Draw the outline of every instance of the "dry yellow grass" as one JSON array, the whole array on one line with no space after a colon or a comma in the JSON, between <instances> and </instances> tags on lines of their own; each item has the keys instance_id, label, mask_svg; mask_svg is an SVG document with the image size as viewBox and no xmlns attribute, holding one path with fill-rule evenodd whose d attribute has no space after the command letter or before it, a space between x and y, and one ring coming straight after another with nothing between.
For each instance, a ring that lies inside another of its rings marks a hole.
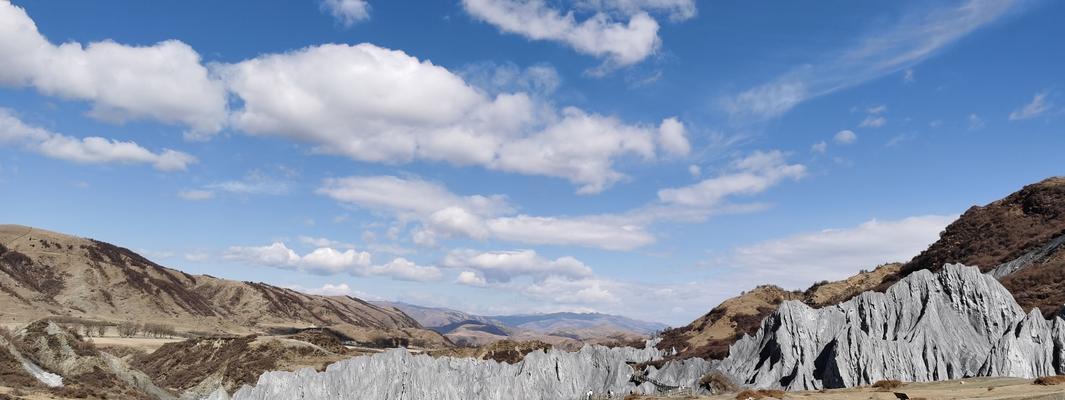
<instances>
[{"instance_id":1,"label":"dry yellow grass","mask_svg":"<svg viewBox=\"0 0 1065 400\"><path fill-rule=\"evenodd\" d=\"M806 391L786 392L783 397L787 399L850 400L896 400L895 392L904 393L913 400L922 398L940 400L960 399L1011 400L1056 399L1065 400L1065 385L1036 385L1032 379L1008 378L976 378L971 379L925 383L907 383L904 387L889 391L884 391L871 387L817 391ZM710 400L732 400L737 398L735 393L711 396L693 397L674 397L652 396L634 397L633 400L670 400L687 399Z\"/></svg>"}]
</instances>

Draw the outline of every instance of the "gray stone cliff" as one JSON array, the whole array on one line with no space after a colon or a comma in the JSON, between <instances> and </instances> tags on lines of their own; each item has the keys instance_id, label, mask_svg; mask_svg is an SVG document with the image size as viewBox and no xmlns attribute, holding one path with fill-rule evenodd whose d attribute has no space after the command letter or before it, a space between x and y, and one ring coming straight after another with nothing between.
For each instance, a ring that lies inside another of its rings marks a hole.
<instances>
[{"instance_id":1,"label":"gray stone cliff","mask_svg":"<svg viewBox=\"0 0 1065 400\"><path fill-rule=\"evenodd\" d=\"M1012 376L1029 378L1065 373L1065 322L1060 317L1048 322L1036 311L1026 315L1003 286L993 276L981 274L978 269L957 265L949 265L939 272L918 271L896 283L884 293L868 292L838 305L815 309L795 301L786 302L773 314L765 319L759 331L738 341L730 348L730 356L721 363L720 370L742 384L753 387L795 390L848 387L871 384L884 378L919 382L979 376Z\"/></svg>"}]
</instances>

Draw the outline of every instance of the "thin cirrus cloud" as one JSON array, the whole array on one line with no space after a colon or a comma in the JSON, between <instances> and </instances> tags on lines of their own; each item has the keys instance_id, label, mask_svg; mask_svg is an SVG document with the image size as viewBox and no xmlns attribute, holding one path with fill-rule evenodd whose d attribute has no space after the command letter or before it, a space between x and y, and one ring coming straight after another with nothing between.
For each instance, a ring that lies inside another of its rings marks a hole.
<instances>
[{"instance_id":1,"label":"thin cirrus cloud","mask_svg":"<svg viewBox=\"0 0 1065 400\"><path fill-rule=\"evenodd\" d=\"M414 281L435 281L441 278L441 271L433 266L421 266L403 258L396 258L387 263L378 265L372 263L370 254L352 249L341 251L328 247L321 247L301 256L280 241L266 246L233 246L227 249L223 256L225 260L239 262L255 266L263 266L326 275L331 275L345 273L357 276L383 276L401 280Z\"/></svg>"},{"instance_id":2,"label":"thin cirrus cloud","mask_svg":"<svg viewBox=\"0 0 1065 400\"><path fill-rule=\"evenodd\" d=\"M1048 92L1044 91L1045 92L1036 93L1031 101L1018 109L1010 113L1009 120L1013 121L1030 119L1042 115L1052 107L1052 104L1047 101Z\"/></svg>"},{"instance_id":3,"label":"thin cirrus cloud","mask_svg":"<svg viewBox=\"0 0 1065 400\"><path fill-rule=\"evenodd\" d=\"M185 153L168 149L157 152L152 152L132 141L126 142L98 137L77 138L53 132L46 129L26 124L15 115L11 110L0 108L0 144L7 143L17 145L50 158L85 164L148 164L161 171L177 171L184 170L197 161L195 157Z\"/></svg>"},{"instance_id":4,"label":"thin cirrus cloud","mask_svg":"<svg viewBox=\"0 0 1065 400\"><path fill-rule=\"evenodd\" d=\"M460 166L475 166L519 174L557 177L571 181L582 194L598 193L628 177L614 167L617 161L630 158L651 162L661 157L684 157L691 151L683 122L667 117L657 124L628 123L616 117L587 112L577 107L557 107L524 90L488 94L447 69L398 51L369 44L312 46L280 54L267 54L232 64L216 63L206 68L192 47L175 40L139 47L109 42L52 44L38 32L36 26L23 9L6 2L0 4L0 56L13 62L0 65L0 85L34 87L43 94L91 102L94 116L110 121L143 118L184 125L189 138L207 138L227 126L247 134L280 136L311 144L318 152L342 155L358 161L395 165L416 161L443 162ZM239 109L228 110L227 94L238 100Z\"/></svg>"},{"instance_id":5,"label":"thin cirrus cloud","mask_svg":"<svg viewBox=\"0 0 1065 400\"><path fill-rule=\"evenodd\" d=\"M974 31L991 23L1006 15L1023 3L1019 0L967 0L958 5L928 9L916 9L901 18L899 23L884 31L873 32L862 39L855 45L817 62L797 67L767 82L723 99L722 104L725 110L736 119L760 119L778 117L802 102L912 67Z\"/></svg>"}]
</instances>

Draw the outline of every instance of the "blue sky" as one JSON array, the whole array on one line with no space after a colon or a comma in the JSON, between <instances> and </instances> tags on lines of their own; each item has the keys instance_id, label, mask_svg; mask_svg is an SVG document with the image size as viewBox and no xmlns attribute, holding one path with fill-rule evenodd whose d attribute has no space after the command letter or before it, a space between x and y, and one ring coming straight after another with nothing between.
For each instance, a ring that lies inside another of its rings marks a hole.
<instances>
[{"instance_id":1,"label":"blue sky","mask_svg":"<svg viewBox=\"0 0 1065 400\"><path fill-rule=\"evenodd\" d=\"M929 244L946 224L972 205L988 203L1032 182L1062 173L1061 150L1065 144L1065 43L1065 4L1047 1L1012 1L759 3L680 0L459 0L434 2L309 0L286 2L13 2L0 5L0 220L96 238L132 248L169 267L226 278L267 282L309 292L406 301L488 314L560 311L601 311L672 324L686 323L726 298L762 282L798 289L820 279L837 279L884 262L907 260Z\"/></svg>"}]
</instances>

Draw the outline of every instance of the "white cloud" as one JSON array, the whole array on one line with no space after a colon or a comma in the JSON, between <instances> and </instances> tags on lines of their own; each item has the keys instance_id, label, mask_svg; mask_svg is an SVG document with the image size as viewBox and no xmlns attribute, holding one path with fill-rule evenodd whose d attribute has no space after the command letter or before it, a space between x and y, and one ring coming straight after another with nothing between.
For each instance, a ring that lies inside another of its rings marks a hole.
<instances>
[{"instance_id":1,"label":"white cloud","mask_svg":"<svg viewBox=\"0 0 1065 400\"><path fill-rule=\"evenodd\" d=\"M655 137L660 134L658 127L631 125L614 118L590 113L571 107L556 110L552 105L535 100L526 92L505 93L489 96L446 69L396 51L367 44L354 45L321 45L283 54L265 55L218 69L234 94L242 100L244 106L233 114L232 125L249 133L280 135L316 144L320 152L339 154L361 161L394 164L417 160L442 161L457 165L476 165L504 171L564 178L580 186L581 193L596 193L626 177L614 168L615 160L628 155L653 160L656 152ZM664 123L675 136L682 126L667 119Z\"/></svg>"},{"instance_id":2,"label":"white cloud","mask_svg":"<svg viewBox=\"0 0 1065 400\"><path fill-rule=\"evenodd\" d=\"M561 257L554 260L544 259L533 250L479 252L472 250L456 250L449 252L442 264L445 268L470 269L480 272L487 282L508 282L515 278L524 276L543 279L549 276L559 276L573 278L584 278L592 276L592 269L573 257Z\"/></svg>"},{"instance_id":3,"label":"white cloud","mask_svg":"<svg viewBox=\"0 0 1065 400\"><path fill-rule=\"evenodd\" d=\"M483 287L487 285L487 283L484 278L478 275L472 271L461 271L457 277L455 282L459 284L470 286L479 287Z\"/></svg>"},{"instance_id":4,"label":"white cloud","mask_svg":"<svg viewBox=\"0 0 1065 400\"><path fill-rule=\"evenodd\" d=\"M828 57L820 57L824 61L805 64L767 82L725 99L722 106L734 117L751 118L766 118L779 116L803 101L857 85L876 78L910 68L972 32L1000 18L1023 2L1016 0L968 0L959 5L929 9L925 5L901 16L898 23L885 31L870 32L855 46L838 51Z\"/></svg>"},{"instance_id":5,"label":"white cloud","mask_svg":"<svg viewBox=\"0 0 1065 400\"><path fill-rule=\"evenodd\" d=\"M317 192L339 201L370 209L391 211L403 218L412 218L421 221L423 225L415 234L416 243L435 246L437 238L455 236L482 239L492 238L532 244L564 244L613 249L630 249L653 242L654 238L640 227L588 218L572 218L538 217L515 213L513 208L502 195L480 196L458 196L440 185L415 178L406 179L390 176L329 178Z\"/></svg>"},{"instance_id":6,"label":"white cloud","mask_svg":"<svg viewBox=\"0 0 1065 400\"><path fill-rule=\"evenodd\" d=\"M168 149L157 152L152 152L131 141L125 142L99 137L76 138L52 132L42 128L28 125L16 117L11 110L0 108L0 144L7 143L21 145L30 150L51 158L86 164L103 164L110 163L133 164L148 164L161 171L169 171L186 170L189 165L196 162L196 158L188 154ZM0 10L5 6L0 5Z\"/></svg>"},{"instance_id":7,"label":"white cloud","mask_svg":"<svg viewBox=\"0 0 1065 400\"><path fill-rule=\"evenodd\" d=\"M826 153L827 149L827 144L824 140L820 142L816 143L811 146L811 152L822 154Z\"/></svg>"},{"instance_id":8,"label":"white cloud","mask_svg":"<svg viewBox=\"0 0 1065 400\"><path fill-rule=\"evenodd\" d=\"M886 118L882 116L870 115L865 118L859 125L859 127L865 127L878 128L884 126L887 122Z\"/></svg>"},{"instance_id":9,"label":"white cloud","mask_svg":"<svg viewBox=\"0 0 1065 400\"><path fill-rule=\"evenodd\" d=\"M463 6L471 16L495 26L505 32L517 34L532 40L548 40L566 44L579 52L606 59L605 68L630 65L643 60L655 52L661 44L658 34L659 24L647 13L641 10L629 16L627 21L616 21L609 13L599 12L579 22L572 11L566 13L552 8L544 0L463 0Z\"/></svg>"},{"instance_id":10,"label":"white cloud","mask_svg":"<svg viewBox=\"0 0 1065 400\"><path fill-rule=\"evenodd\" d=\"M857 140L857 135L853 131L849 130L841 130L834 136L833 140L838 144L847 145L855 143Z\"/></svg>"},{"instance_id":11,"label":"white cloud","mask_svg":"<svg viewBox=\"0 0 1065 400\"><path fill-rule=\"evenodd\" d=\"M351 296L354 292L347 283L333 284L327 283L322 286L317 288L307 288L296 285L287 285L286 288L308 294L326 296Z\"/></svg>"},{"instance_id":12,"label":"white cloud","mask_svg":"<svg viewBox=\"0 0 1065 400\"><path fill-rule=\"evenodd\" d=\"M1040 93L1035 94L1031 102L1010 113L1009 118L1011 121L1016 120L1023 120L1037 117L1050 109L1053 106L1045 100L1049 93L1045 91Z\"/></svg>"},{"instance_id":13,"label":"white cloud","mask_svg":"<svg viewBox=\"0 0 1065 400\"><path fill-rule=\"evenodd\" d=\"M726 198L736 195L748 195L762 192L785 179L797 180L805 175L806 167L800 164L787 164L783 153L776 151L769 152L755 152L744 158L733 162L733 171L684 187L658 190L658 198L663 203L688 207L709 208L720 205Z\"/></svg>"},{"instance_id":14,"label":"white cloud","mask_svg":"<svg viewBox=\"0 0 1065 400\"><path fill-rule=\"evenodd\" d=\"M689 165L688 170L689 174L693 177L697 178L701 176L702 174L702 170L700 166L695 164L691 164L693 165Z\"/></svg>"},{"instance_id":15,"label":"white cloud","mask_svg":"<svg viewBox=\"0 0 1065 400\"><path fill-rule=\"evenodd\" d=\"M887 106L885 105L880 105L876 106L870 107L866 109L866 112L870 114L877 115L881 114L887 111Z\"/></svg>"},{"instance_id":16,"label":"white cloud","mask_svg":"<svg viewBox=\"0 0 1065 400\"><path fill-rule=\"evenodd\" d=\"M913 68L909 68L904 70L903 78L903 82L907 84L911 84L911 83L915 82L915 74Z\"/></svg>"},{"instance_id":17,"label":"white cloud","mask_svg":"<svg viewBox=\"0 0 1065 400\"><path fill-rule=\"evenodd\" d=\"M904 262L915 256L938 238L938 234L957 217L951 216L928 215L892 221L871 220L855 227L843 229L828 229L818 232L806 233L735 248L728 262L739 268L735 273L755 277L762 283L774 283L788 288L799 289L820 280L835 280L847 277L862 269L869 269L885 262Z\"/></svg>"},{"instance_id":18,"label":"white cloud","mask_svg":"<svg viewBox=\"0 0 1065 400\"><path fill-rule=\"evenodd\" d=\"M985 121L981 117L974 113L968 116L967 121L968 119L969 129L972 130L978 130L983 129L986 125Z\"/></svg>"},{"instance_id":19,"label":"white cloud","mask_svg":"<svg viewBox=\"0 0 1065 400\"><path fill-rule=\"evenodd\" d=\"M91 102L93 106L90 115L104 120L117 121L146 118L188 126L187 136L196 137L213 134L221 129L226 119L226 100L223 85L211 79L208 69L202 65L199 55L189 46L175 39L150 46L128 46L109 41L93 42L86 46L72 41L56 46L38 32L36 25L23 9L8 2L0 2L0 59L6 60L0 67L0 84L34 87L43 94Z\"/></svg>"},{"instance_id":20,"label":"white cloud","mask_svg":"<svg viewBox=\"0 0 1065 400\"><path fill-rule=\"evenodd\" d=\"M179 192L178 196L182 199L190 201L201 201L213 199L215 196L214 192L202 190L185 190Z\"/></svg>"},{"instance_id":21,"label":"white cloud","mask_svg":"<svg viewBox=\"0 0 1065 400\"><path fill-rule=\"evenodd\" d=\"M370 15L370 6L366 0L321 0L320 7L324 12L328 12L336 21L346 27L350 27L356 23L369 19Z\"/></svg>"},{"instance_id":22,"label":"white cloud","mask_svg":"<svg viewBox=\"0 0 1065 400\"><path fill-rule=\"evenodd\" d=\"M670 153L675 155L684 156L690 152L691 147L687 138L685 126L675 118L668 118L662 122L659 128L659 141L661 148Z\"/></svg>"},{"instance_id":23,"label":"white cloud","mask_svg":"<svg viewBox=\"0 0 1065 400\"><path fill-rule=\"evenodd\" d=\"M439 280L441 277L441 273L439 269L433 266L421 266L401 257L395 259L390 262L383 265L371 266L368 271L369 275L388 276L396 279L422 282Z\"/></svg>"},{"instance_id":24,"label":"white cloud","mask_svg":"<svg viewBox=\"0 0 1065 400\"><path fill-rule=\"evenodd\" d=\"M549 276L543 280L522 286L520 290L524 295L558 304L595 305L622 303L622 298L615 293L621 285L616 282L599 278L573 279L557 276Z\"/></svg>"},{"instance_id":25,"label":"white cloud","mask_svg":"<svg viewBox=\"0 0 1065 400\"><path fill-rule=\"evenodd\" d=\"M302 256L280 241L267 246L253 247L232 246L222 255L225 260L240 262L251 265L271 267L325 275L345 273L358 276L385 276L400 280L419 281L438 280L441 275L438 268L431 266L420 266L403 258L397 258L383 265L373 265L370 254L352 249L341 251L328 247L320 247Z\"/></svg>"}]
</instances>

